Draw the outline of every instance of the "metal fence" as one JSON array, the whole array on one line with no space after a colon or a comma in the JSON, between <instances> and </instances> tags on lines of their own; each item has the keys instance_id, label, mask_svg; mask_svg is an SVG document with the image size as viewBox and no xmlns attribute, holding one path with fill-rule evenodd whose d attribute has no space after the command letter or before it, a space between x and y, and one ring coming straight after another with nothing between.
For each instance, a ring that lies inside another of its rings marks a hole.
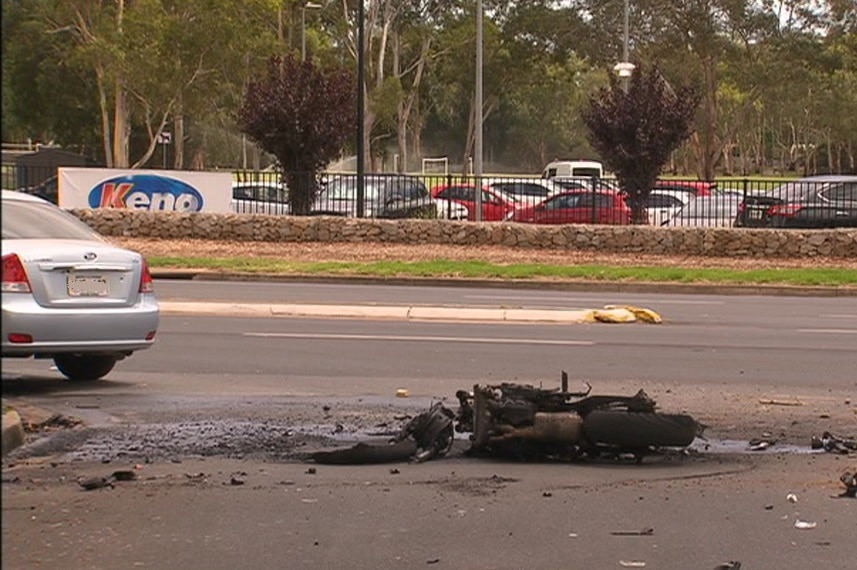
<instances>
[{"instance_id":1,"label":"metal fence","mask_svg":"<svg viewBox=\"0 0 857 570\"><path fill-rule=\"evenodd\" d=\"M331 173L289 174L288 181L316 188L309 210L300 214L379 218L435 218L491 222L506 221L539 224L630 224L632 220L628 201L613 178L542 178L515 176L468 176L448 174L366 174L361 185L353 173ZM760 179L726 179L710 182L687 179L665 179L657 181L648 198L646 215L649 225L669 227L857 227L857 176L824 176L791 181ZM289 189L278 171L245 171L233 171L232 208L233 212L278 215L296 215L289 198ZM3 163L2 180L4 189L18 189L57 202L57 169L29 165L25 168Z\"/></svg>"}]
</instances>

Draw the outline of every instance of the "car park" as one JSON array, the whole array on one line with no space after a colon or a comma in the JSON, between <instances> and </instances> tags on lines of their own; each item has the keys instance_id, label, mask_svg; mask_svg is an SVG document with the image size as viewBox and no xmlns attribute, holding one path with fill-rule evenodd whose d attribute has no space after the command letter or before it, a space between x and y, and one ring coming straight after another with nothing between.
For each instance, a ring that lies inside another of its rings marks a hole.
<instances>
[{"instance_id":1,"label":"car park","mask_svg":"<svg viewBox=\"0 0 857 570\"><path fill-rule=\"evenodd\" d=\"M145 259L138 253L114 246L74 216L43 199L15 191L2 191L2 358L51 358L60 372L71 380L96 380L108 374L118 361L153 345L159 322L159 308L154 292L154 283Z\"/></svg>"},{"instance_id":2,"label":"car park","mask_svg":"<svg viewBox=\"0 0 857 570\"><path fill-rule=\"evenodd\" d=\"M450 201L433 199L424 183L417 177L405 175L368 175L364 177L363 216L373 218L440 218L458 220L467 220L468 212L465 206ZM350 175L336 177L330 180L316 198L312 210L312 215L329 215L353 217L357 216L358 199L357 194L357 177Z\"/></svg>"},{"instance_id":3,"label":"car park","mask_svg":"<svg viewBox=\"0 0 857 570\"><path fill-rule=\"evenodd\" d=\"M824 175L804 178L781 185L769 191L748 193L740 205L735 220L735 227L808 228L857 227L857 176L837 175Z\"/></svg>"},{"instance_id":4,"label":"car park","mask_svg":"<svg viewBox=\"0 0 857 570\"><path fill-rule=\"evenodd\" d=\"M288 199L288 191L282 184L272 181L248 181L246 182L234 182L232 189L232 212L239 213L281 215L286 215L292 213Z\"/></svg>"},{"instance_id":5,"label":"car park","mask_svg":"<svg viewBox=\"0 0 857 570\"><path fill-rule=\"evenodd\" d=\"M630 208L626 202L624 194L612 191L598 191L577 190L564 192L548 198L539 204L515 210L507 214L507 221L541 224L569 224L569 223L626 225L631 223L632 217Z\"/></svg>"},{"instance_id":6,"label":"car park","mask_svg":"<svg viewBox=\"0 0 857 570\"><path fill-rule=\"evenodd\" d=\"M439 185L432 188L432 196L436 199L446 200L464 206L467 210L467 219L471 221L476 220L477 205L476 200L476 184L460 183L462 184ZM482 188L481 193L481 203L482 221L499 221L504 219L507 213L515 208L515 203L503 195L488 188Z\"/></svg>"}]
</instances>

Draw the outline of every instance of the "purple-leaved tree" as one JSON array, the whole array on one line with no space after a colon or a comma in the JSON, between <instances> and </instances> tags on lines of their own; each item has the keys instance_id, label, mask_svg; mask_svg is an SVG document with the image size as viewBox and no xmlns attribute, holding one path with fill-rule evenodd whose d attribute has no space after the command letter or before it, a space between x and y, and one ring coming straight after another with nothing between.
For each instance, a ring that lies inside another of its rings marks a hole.
<instances>
[{"instance_id":1,"label":"purple-leaved tree","mask_svg":"<svg viewBox=\"0 0 857 570\"><path fill-rule=\"evenodd\" d=\"M344 68L323 68L308 60L303 62L292 56L281 57L275 56L268 61L267 75L248 83L238 117L239 129L263 149L276 157L282 172L283 180L289 190L289 198L292 214L309 215L318 188L316 175L332 160L339 156L347 142L354 140L356 131L356 82L352 74Z\"/></svg>"},{"instance_id":2,"label":"purple-leaved tree","mask_svg":"<svg viewBox=\"0 0 857 570\"><path fill-rule=\"evenodd\" d=\"M691 126L700 101L699 91L689 85L673 89L654 65L649 70L638 64L626 91L615 76L611 74L609 86L600 89L592 95L581 113L590 143L597 150L605 164L616 176L621 187L626 192L629 205L633 212L633 224L648 224L646 205L649 194L669 156L692 132Z\"/></svg>"}]
</instances>

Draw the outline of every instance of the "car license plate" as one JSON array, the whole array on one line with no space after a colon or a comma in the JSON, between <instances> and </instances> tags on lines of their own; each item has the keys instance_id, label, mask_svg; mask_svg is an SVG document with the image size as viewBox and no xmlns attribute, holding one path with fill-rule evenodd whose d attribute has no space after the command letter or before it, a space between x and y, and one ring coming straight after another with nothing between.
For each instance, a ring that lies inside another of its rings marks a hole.
<instances>
[{"instance_id":1,"label":"car license plate","mask_svg":"<svg viewBox=\"0 0 857 570\"><path fill-rule=\"evenodd\" d=\"M763 210L759 209L757 210L749 210L749 215L751 219L755 219L757 220L762 218L763 214Z\"/></svg>"},{"instance_id":2,"label":"car license plate","mask_svg":"<svg viewBox=\"0 0 857 570\"><path fill-rule=\"evenodd\" d=\"M109 295L109 286L108 281L104 276L96 275L68 275L67 280L67 291L69 296L74 297L103 297Z\"/></svg>"}]
</instances>

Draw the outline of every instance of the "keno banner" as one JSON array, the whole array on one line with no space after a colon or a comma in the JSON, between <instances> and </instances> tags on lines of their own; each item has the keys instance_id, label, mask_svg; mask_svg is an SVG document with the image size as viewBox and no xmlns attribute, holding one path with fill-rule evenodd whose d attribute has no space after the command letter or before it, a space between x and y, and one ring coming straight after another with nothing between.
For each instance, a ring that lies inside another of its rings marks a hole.
<instances>
[{"instance_id":1,"label":"keno banner","mask_svg":"<svg viewBox=\"0 0 857 570\"><path fill-rule=\"evenodd\" d=\"M133 170L60 167L59 171L58 198L59 206L66 209L85 208L117 208L156 211L227 213L231 211L232 187L232 173L219 173L188 171L146 170Z\"/></svg>"}]
</instances>

